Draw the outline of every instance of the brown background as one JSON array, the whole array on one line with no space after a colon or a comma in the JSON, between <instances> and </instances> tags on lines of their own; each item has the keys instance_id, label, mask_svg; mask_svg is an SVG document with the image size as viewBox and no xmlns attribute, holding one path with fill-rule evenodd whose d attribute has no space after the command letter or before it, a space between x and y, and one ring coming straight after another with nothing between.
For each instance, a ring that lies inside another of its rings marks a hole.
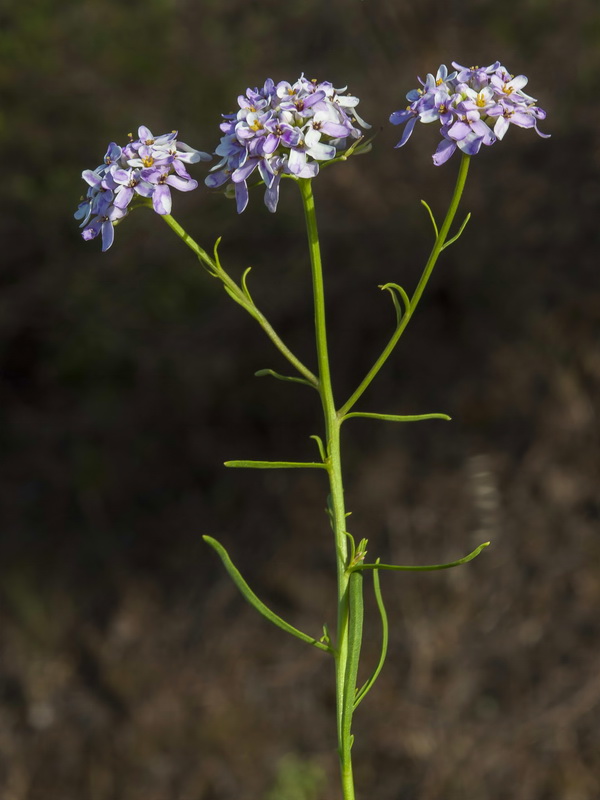
<instances>
[{"instance_id":1,"label":"brown background","mask_svg":"<svg viewBox=\"0 0 600 800\"><path fill-rule=\"evenodd\" d=\"M373 800L596 800L600 795L600 587L598 394L600 385L598 245L600 208L599 104L600 6L591 0L399 1L101 0L30 0L0 9L0 137L4 153L0 200L1 529L0 540L0 797L4 800L325 800L338 797L331 666L324 655L268 626L238 596L200 534L221 538L264 601L309 633L334 620L333 558L322 474L225 471L226 458L313 458L311 434L320 432L318 403L307 389L252 377L257 368L284 366L258 327L210 280L157 217L140 210L119 227L111 252L81 240L72 215L83 188L80 170L97 166L108 144L144 123L157 133L178 128L184 141L207 151L217 145L219 114L233 110L237 94L269 77L293 80L301 73L347 86L361 98L360 111L380 131L371 154L325 171L315 184L325 260L335 387L341 399L354 388L392 330L393 309L376 285L392 280L414 287L432 238L420 197L444 213L458 161L434 169L435 126L420 126L404 150L393 150L400 133L386 122L420 75L445 62L488 64L496 59L530 77L530 90L548 112L549 141L517 128L474 160L462 208L474 216L461 241L445 253L417 317L361 407L393 413L448 412L454 421L395 426L357 420L345 430L346 487L353 534L370 538L371 555L410 564L453 559L487 538L494 543L475 563L448 573L382 576L391 624L390 656L380 680L357 714L355 754L359 798ZM232 203L203 189L176 198L175 215L206 248L222 234L222 258L234 275L251 264L254 297L295 350L312 365L310 287L299 197L286 183L277 215L269 215L256 192L245 215L237 218ZM378 657L379 628L370 599L364 669Z\"/></svg>"}]
</instances>

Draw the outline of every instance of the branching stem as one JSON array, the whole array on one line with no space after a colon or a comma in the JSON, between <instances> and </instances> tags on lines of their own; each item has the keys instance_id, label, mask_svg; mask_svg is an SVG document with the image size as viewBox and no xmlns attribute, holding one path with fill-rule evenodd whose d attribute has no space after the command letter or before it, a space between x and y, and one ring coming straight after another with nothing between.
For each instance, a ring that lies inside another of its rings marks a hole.
<instances>
[{"instance_id":1,"label":"branching stem","mask_svg":"<svg viewBox=\"0 0 600 800\"><path fill-rule=\"evenodd\" d=\"M318 381L315 375L298 359L281 339L263 314L256 306L250 297L246 287L247 270L243 278L243 287L241 287L231 278L218 261L210 257L171 215L163 215L162 218L177 235L194 253L202 264L212 276L220 279L229 295L251 315L259 324L276 347L288 361L314 389L318 387Z\"/></svg>"}]
</instances>

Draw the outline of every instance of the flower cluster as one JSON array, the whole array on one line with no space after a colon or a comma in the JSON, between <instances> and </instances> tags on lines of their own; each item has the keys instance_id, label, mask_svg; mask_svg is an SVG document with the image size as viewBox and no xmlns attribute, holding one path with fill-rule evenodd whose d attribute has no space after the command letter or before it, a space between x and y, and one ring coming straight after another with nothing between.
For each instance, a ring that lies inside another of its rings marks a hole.
<instances>
[{"instance_id":1,"label":"flower cluster","mask_svg":"<svg viewBox=\"0 0 600 800\"><path fill-rule=\"evenodd\" d=\"M434 164L439 165L447 161L457 148L469 156L478 153L482 144L488 146L503 138L511 124L524 128L534 128L541 137L548 137L537 129L537 121L545 119L546 113L536 104L536 100L522 91L528 80L524 75L513 77L498 61L487 67L464 67L453 61L454 72L448 73L446 65L441 65L436 75L428 74L425 81L419 80L422 86L409 92L406 97L410 104L404 109L391 114L390 122L397 125L405 124L402 137L397 147L403 146L409 138L418 119L422 123L440 122L442 138L433 157Z\"/></svg>"},{"instance_id":2,"label":"flower cluster","mask_svg":"<svg viewBox=\"0 0 600 800\"><path fill-rule=\"evenodd\" d=\"M102 251L106 251L114 241L114 224L127 215L131 202L136 195L145 198L151 198L154 210L161 215L169 214L171 209L171 187L186 192L194 189L199 185L188 173L185 165L204 160L211 160L211 156L195 149L177 140L177 131L155 137L147 127L140 125L136 141L130 133L130 140L123 148L113 142L109 145L102 164L95 169L82 171L82 176L89 187L75 214L75 219L81 219L82 235L86 241L102 235Z\"/></svg>"},{"instance_id":3,"label":"flower cluster","mask_svg":"<svg viewBox=\"0 0 600 800\"><path fill-rule=\"evenodd\" d=\"M343 93L346 89L335 89L330 82L311 81L302 76L294 83L283 81L276 84L269 78L262 88L248 89L246 94L238 97L239 112L223 115L224 122L219 126L224 134L215 152L221 159L204 181L210 187L219 187L231 181L234 186L238 213L243 212L248 202L248 179L256 169L266 187L265 204L272 213L277 208L281 175L287 175L299 178L313 178L319 171L319 162L329 161L345 149L347 138L358 140L362 135L355 123L365 128L369 127L356 112L358 98Z\"/></svg>"}]
</instances>

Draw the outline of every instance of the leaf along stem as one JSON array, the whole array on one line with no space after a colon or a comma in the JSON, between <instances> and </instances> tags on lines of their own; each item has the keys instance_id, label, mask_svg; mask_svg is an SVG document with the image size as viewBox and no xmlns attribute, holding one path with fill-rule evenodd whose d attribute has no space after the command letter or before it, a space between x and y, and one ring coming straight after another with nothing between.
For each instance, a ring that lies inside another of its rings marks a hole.
<instances>
[{"instance_id":1,"label":"leaf along stem","mask_svg":"<svg viewBox=\"0 0 600 800\"><path fill-rule=\"evenodd\" d=\"M380 615L382 627L382 642L380 656L378 663L373 673L363 686L357 693L354 703L354 709L356 709L375 683L384 665L387 654L389 635L389 631L388 620L381 592L379 574L378 569L374 569L372 573L375 598ZM376 564L380 564L378 558Z\"/></svg>"},{"instance_id":2,"label":"leaf along stem","mask_svg":"<svg viewBox=\"0 0 600 800\"><path fill-rule=\"evenodd\" d=\"M473 551L463 558L448 563L431 565L419 565L415 566L409 565L396 565L382 564L378 561L375 563L361 563L352 568L354 570L382 570L405 571L430 571L443 570L459 566L469 562L475 558L486 548L492 543L484 542Z\"/></svg>"},{"instance_id":3,"label":"leaf along stem","mask_svg":"<svg viewBox=\"0 0 600 800\"><path fill-rule=\"evenodd\" d=\"M416 415L397 415L366 412L350 412L342 417L342 422L353 417L361 417L385 421L400 422L414 422L435 419L450 421L451 417L442 413L432 413Z\"/></svg>"},{"instance_id":4,"label":"leaf along stem","mask_svg":"<svg viewBox=\"0 0 600 800\"><path fill-rule=\"evenodd\" d=\"M224 462L224 467L233 468L277 469L302 468L308 468L327 469L327 464L319 462L299 462L277 461L245 460L231 460Z\"/></svg>"},{"instance_id":5,"label":"leaf along stem","mask_svg":"<svg viewBox=\"0 0 600 800\"><path fill-rule=\"evenodd\" d=\"M253 592L231 560L225 548L214 538L204 535L203 539L216 551L229 575L246 600L251 605L265 618L278 627L298 638L326 652L332 652L332 648L319 640L302 632L284 620L268 608Z\"/></svg>"}]
</instances>

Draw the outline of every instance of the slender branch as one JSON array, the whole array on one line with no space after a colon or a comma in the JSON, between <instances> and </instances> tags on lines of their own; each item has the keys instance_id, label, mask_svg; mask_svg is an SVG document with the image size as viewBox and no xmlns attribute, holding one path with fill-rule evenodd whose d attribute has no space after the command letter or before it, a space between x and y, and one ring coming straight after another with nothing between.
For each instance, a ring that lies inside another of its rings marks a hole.
<instances>
[{"instance_id":1,"label":"slender branch","mask_svg":"<svg viewBox=\"0 0 600 800\"><path fill-rule=\"evenodd\" d=\"M247 269L244 274L242 289L225 271L219 261L212 258L207 254L171 215L162 215L162 218L183 242L189 247L212 276L220 279L229 295L251 315L259 324L276 347L288 361L314 388L318 388L318 379L292 352L284 343L263 314L252 301L246 286Z\"/></svg>"},{"instance_id":2,"label":"slender branch","mask_svg":"<svg viewBox=\"0 0 600 800\"><path fill-rule=\"evenodd\" d=\"M463 153L458 175L450 205L421 277L410 301L410 306L403 316L390 340L373 366L355 391L342 407L339 412L341 416L345 416L367 389L389 357L413 315L447 239L448 234L458 208L466 180L470 161L470 157Z\"/></svg>"}]
</instances>

